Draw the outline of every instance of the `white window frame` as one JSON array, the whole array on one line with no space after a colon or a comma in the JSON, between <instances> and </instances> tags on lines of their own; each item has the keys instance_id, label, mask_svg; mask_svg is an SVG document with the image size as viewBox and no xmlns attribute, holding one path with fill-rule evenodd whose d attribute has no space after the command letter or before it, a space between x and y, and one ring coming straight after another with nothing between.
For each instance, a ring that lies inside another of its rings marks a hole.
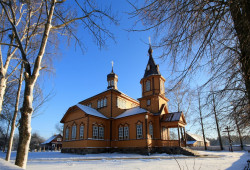
<instances>
[{"instance_id":1,"label":"white window frame","mask_svg":"<svg viewBox=\"0 0 250 170\"><path fill-rule=\"evenodd\" d=\"M107 106L107 98L104 98L104 107Z\"/></svg>"},{"instance_id":2,"label":"white window frame","mask_svg":"<svg viewBox=\"0 0 250 170\"><path fill-rule=\"evenodd\" d=\"M93 139L98 139L98 127L99 126L95 125L93 127Z\"/></svg>"},{"instance_id":3,"label":"white window frame","mask_svg":"<svg viewBox=\"0 0 250 170\"><path fill-rule=\"evenodd\" d=\"M146 83L146 91L150 91L150 82L151 84L150 80L147 80Z\"/></svg>"},{"instance_id":4,"label":"white window frame","mask_svg":"<svg viewBox=\"0 0 250 170\"><path fill-rule=\"evenodd\" d=\"M99 128L99 139L104 139L104 128L105 127L101 126Z\"/></svg>"},{"instance_id":5,"label":"white window frame","mask_svg":"<svg viewBox=\"0 0 250 170\"><path fill-rule=\"evenodd\" d=\"M118 134L119 137L119 140L123 140L123 128L124 127L120 126L118 132L119 136Z\"/></svg>"},{"instance_id":6,"label":"white window frame","mask_svg":"<svg viewBox=\"0 0 250 170\"><path fill-rule=\"evenodd\" d=\"M129 127L128 126L124 126L124 140L128 140L129 138Z\"/></svg>"},{"instance_id":7,"label":"white window frame","mask_svg":"<svg viewBox=\"0 0 250 170\"><path fill-rule=\"evenodd\" d=\"M71 139L74 140L76 139L76 125L75 123L72 127L72 130Z\"/></svg>"},{"instance_id":8,"label":"white window frame","mask_svg":"<svg viewBox=\"0 0 250 170\"><path fill-rule=\"evenodd\" d=\"M136 125L136 129L137 133L136 132L137 136L137 139L142 139L142 135L143 137L142 132L142 123Z\"/></svg>"},{"instance_id":9,"label":"white window frame","mask_svg":"<svg viewBox=\"0 0 250 170\"><path fill-rule=\"evenodd\" d=\"M83 139L84 137L84 125L81 125L80 128L80 133L79 136L80 134L80 139Z\"/></svg>"}]
</instances>

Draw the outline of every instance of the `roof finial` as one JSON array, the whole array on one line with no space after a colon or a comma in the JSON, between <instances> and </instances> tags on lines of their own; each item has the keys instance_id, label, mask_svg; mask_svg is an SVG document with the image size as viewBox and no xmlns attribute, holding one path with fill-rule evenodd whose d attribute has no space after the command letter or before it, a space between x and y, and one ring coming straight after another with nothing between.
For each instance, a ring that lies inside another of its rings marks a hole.
<instances>
[{"instance_id":1,"label":"roof finial","mask_svg":"<svg viewBox=\"0 0 250 170\"><path fill-rule=\"evenodd\" d=\"M152 56L152 53L153 51L151 47L151 38L149 36L149 51L148 49L149 56Z\"/></svg>"},{"instance_id":2,"label":"roof finial","mask_svg":"<svg viewBox=\"0 0 250 170\"><path fill-rule=\"evenodd\" d=\"M113 66L114 62L112 61L111 60L112 68L112 74L113 72Z\"/></svg>"}]
</instances>

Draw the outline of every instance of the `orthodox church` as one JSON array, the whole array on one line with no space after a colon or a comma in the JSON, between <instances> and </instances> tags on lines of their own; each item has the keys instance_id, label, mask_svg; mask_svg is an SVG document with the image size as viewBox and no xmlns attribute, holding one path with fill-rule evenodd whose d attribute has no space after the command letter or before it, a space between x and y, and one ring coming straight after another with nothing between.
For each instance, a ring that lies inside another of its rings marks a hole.
<instances>
[{"instance_id":1,"label":"orthodox church","mask_svg":"<svg viewBox=\"0 0 250 170\"><path fill-rule=\"evenodd\" d=\"M132 98L118 90L117 86L118 80L118 75L114 73L112 65L112 71L107 76L107 90L88 98L69 108L62 118L60 122L64 124L62 147L62 152L84 154L89 153L112 152L128 152L146 154L153 152L158 152L162 150L169 150L173 151L173 148L181 148L182 146L186 146L186 140L185 127L186 123L185 118L182 112L170 112L168 108L168 100L165 96L165 78L160 74L159 67L155 62L152 56L152 49L150 45L148 52L149 56L148 63L145 70L144 75L140 81L142 93L142 97L137 100ZM175 127L178 131L178 139L171 139L170 130Z\"/></svg>"}]
</instances>

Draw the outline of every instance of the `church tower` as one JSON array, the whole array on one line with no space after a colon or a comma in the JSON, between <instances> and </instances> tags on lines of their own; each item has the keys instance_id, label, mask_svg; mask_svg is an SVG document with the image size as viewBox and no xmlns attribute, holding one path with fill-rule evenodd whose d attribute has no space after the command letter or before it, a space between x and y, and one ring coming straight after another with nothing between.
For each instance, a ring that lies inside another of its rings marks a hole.
<instances>
[{"instance_id":1,"label":"church tower","mask_svg":"<svg viewBox=\"0 0 250 170\"><path fill-rule=\"evenodd\" d=\"M113 60L112 62L112 68L111 73L108 74L107 77L108 86L107 89L116 89L117 91L117 88L118 76L114 73L113 68Z\"/></svg>"},{"instance_id":2,"label":"church tower","mask_svg":"<svg viewBox=\"0 0 250 170\"><path fill-rule=\"evenodd\" d=\"M142 87L142 97L138 99L140 102L140 107L150 111L150 112L155 113L159 113L162 108L165 105L168 109L167 104L168 100L165 96L165 85L164 87L165 78L161 75L159 70L159 66L155 64L152 54L153 51L150 44L148 52L149 56L149 58L145 71L144 75L140 82L140 83Z\"/></svg>"}]
</instances>

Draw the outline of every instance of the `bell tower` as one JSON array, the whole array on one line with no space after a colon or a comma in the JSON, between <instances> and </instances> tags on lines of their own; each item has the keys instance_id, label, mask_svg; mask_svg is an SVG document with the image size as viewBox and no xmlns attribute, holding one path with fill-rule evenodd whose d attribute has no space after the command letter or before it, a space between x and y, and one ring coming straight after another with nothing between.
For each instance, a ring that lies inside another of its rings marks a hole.
<instances>
[{"instance_id":1,"label":"bell tower","mask_svg":"<svg viewBox=\"0 0 250 170\"><path fill-rule=\"evenodd\" d=\"M144 74L143 78L141 79L140 83L142 87L142 97L138 99L140 102L140 107L150 111L150 112L155 113L159 113L159 112L164 104L167 106L168 99L165 96L165 89L164 82L165 84L165 79L160 73L159 69L159 65L156 65L154 60L152 56L153 51L150 44L148 51L149 58Z\"/></svg>"},{"instance_id":2,"label":"bell tower","mask_svg":"<svg viewBox=\"0 0 250 170\"><path fill-rule=\"evenodd\" d=\"M108 74L107 77L108 86L107 89L116 89L117 91L117 88L118 76L114 73L113 68L113 61L111 62L112 64L112 68L111 73Z\"/></svg>"}]
</instances>

